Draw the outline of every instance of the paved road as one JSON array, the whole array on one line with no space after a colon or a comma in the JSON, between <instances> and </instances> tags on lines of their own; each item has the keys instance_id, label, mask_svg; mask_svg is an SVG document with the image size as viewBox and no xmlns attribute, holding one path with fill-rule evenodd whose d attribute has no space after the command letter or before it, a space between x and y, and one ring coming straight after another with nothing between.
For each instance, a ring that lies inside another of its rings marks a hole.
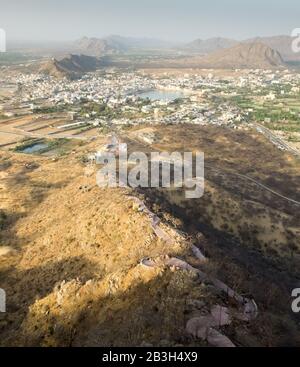
<instances>
[{"instance_id":1,"label":"paved road","mask_svg":"<svg viewBox=\"0 0 300 367\"><path fill-rule=\"evenodd\" d=\"M271 188L248 176L238 173L227 170L222 170L211 166L205 165L205 167L220 173L221 174L230 174L241 178L252 182L258 186L271 193L294 204L299 205L300 205L300 202L288 197L281 194L277 192Z\"/></svg>"},{"instance_id":2,"label":"paved road","mask_svg":"<svg viewBox=\"0 0 300 367\"><path fill-rule=\"evenodd\" d=\"M277 146L281 147L292 154L300 158L300 152L296 149L293 148L288 144L281 138L275 135L271 130L260 124L256 123L252 124L254 125L258 132L262 133L265 136L274 144Z\"/></svg>"}]
</instances>

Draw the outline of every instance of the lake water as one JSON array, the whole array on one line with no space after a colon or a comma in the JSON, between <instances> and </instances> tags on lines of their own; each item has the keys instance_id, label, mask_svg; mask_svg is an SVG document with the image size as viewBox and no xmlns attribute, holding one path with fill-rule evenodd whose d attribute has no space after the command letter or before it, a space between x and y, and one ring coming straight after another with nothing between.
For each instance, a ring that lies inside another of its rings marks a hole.
<instances>
[{"instance_id":1,"label":"lake water","mask_svg":"<svg viewBox=\"0 0 300 367\"><path fill-rule=\"evenodd\" d=\"M26 148L21 152L29 154L38 152L48 147L48 145L44 143L38 143L36 144L35 144L29 147Z\"/></svg>"},{"instance_id":2,"label":"lake water","mask_svg":"<svg viewBox=\"0 0 300 367\"><path fill-rule=\"evenodd\" d=\"M139 97L145 99L149 99L152 101L160 100L161 101L173 101L179 98L184 98L185 96L184 92L178 91L158 90L151 90L149 91L143 92L138 94Z\"/></svg>"}]
</instances>

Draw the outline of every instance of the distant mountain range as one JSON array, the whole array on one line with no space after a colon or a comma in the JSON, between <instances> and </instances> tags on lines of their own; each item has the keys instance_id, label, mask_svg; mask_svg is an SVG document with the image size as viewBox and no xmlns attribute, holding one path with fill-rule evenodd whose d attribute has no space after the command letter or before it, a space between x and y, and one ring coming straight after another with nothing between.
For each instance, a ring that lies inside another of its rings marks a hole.
<instances>
[{"instance_id":1,"label":"distant mountain range","mask_svg":"<svg viewBox=\"0 0 300 367\"><path fill-rule=\"evenodd\" d=\"M259 37L242 41L219 37L211 38L206 40L198 39L194 40L193 42L182 45L160 40L143 38L123 37L117 35L114 35L103 38L92 38L84 37L73 44L73 53L80 53L92 56L98 56L120 54L129 52L135 49L171 49L180 51L187 54L192 54L207 55L223 49L227 49L239 44L258 43L262 43L280 53L284 61L300 61L300 54L295 54L292 50L291 46L293 38L289 36L285 35L270 37Z\"/></svg>"},{"instance_id":2,"label":"distant mountain range","mask_svg":"<svg viewBox=\"0 0 300 367\"><path fill-rule=\"evenodd\" d=\"M292 50L292 44L293 38L287 35L274 36L270 37L258 37L240 41L233 39L221 37L210 38L205 40L201 39L197 39L192 42L186 43L170 42L156 39L132 37L124 37L117 35L112 35L102 38L91 38L85 37L73 42L64 42L58 43L28 44L20 43L11 45L10 50L15 51L21 51L35 55L60 57L66 54L82 54L99 57L107 55L113 55L124 54L146 50L149 56L153 50L166 54L175 55L207 55L223 49L227 49L242 43L262 43L280 53L285 62L300 62L300 53L294 53Z\"/></svg>"},{"instance_id":3,"label":"distant mountain range","mask_svg":"<svg viewBox=\"0 0 300 367\"><path fill-rule=\"evenodd\" d=\"M184 49L194 51L190 53L186 52L186 56L176 57L163 56L158 59L137 61L135 63L135 67L180 67L232 69L267 69L287 67L286 61L297 61L300 56L292 52L291 47L292 38L285 36L278 36L280 37L260 38L251 40L247 40L240 43L236 41L224 38L215 38L205 41L197 40L189 44ZM142 47L144 44L142 40L138 39L125 38L117 36L112 36L105 39L89 38L83 38L76 42L76 49L80 54L71 54L60 59L54 58L49 61L42 64L39 71L57 77L80 78L84 73L94 71L101 67L110 65L117 66L112 59L103 57L122 53L126 54L130 49ZM133 66L132 61L123 61L122 66L128 67ZM152 40L148 40L148 46L159 46Z\"/></svg>"},{"instance_id":4,"label":"distant mountain range","mask_svg":"<svg viewBox=\"0 0 300 367\"><path fill-rule=\"evenodd\" d=\"M95 56L111 55L114 54L125 53L131 50L136 49L160 49L165 48L174 47L174 42L173 44L166 41L144 38L140 38L124 37L116 35L112 35L104 38L92 38L84 37L81 39L76 41L73 46L75 51L78 51L85 54Z\"/></svg>"},{"instance_id":5,"label":"distant mountain range","mask_svg":"<svg viewBox=\"0 0 300 367\"><path fill-rule=\"evenodd\" d=\"M289 36L283 35L282 36L266 37L259 37L242 41L237 41L232 39L222 38L212 38L205 40L198 39L184 46L183 50L189 51L194 53L203 54L209 54L216 51L229 48L241 43L262 43L280 53L284 61L288 62L291 61L300 61L300 54L295 54L292 50L292 44L293 38Z\"/></svg>"}]
</instances>

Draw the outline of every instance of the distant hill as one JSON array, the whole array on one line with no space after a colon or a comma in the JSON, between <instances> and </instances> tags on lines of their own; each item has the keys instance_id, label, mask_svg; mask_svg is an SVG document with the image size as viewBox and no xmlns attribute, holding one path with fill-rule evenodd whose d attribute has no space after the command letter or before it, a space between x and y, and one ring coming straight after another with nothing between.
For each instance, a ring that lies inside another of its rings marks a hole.
<instances>
[{"instance_id":1,"label":"distant hill","mask_svg":"<svg viewBox=\"0 0 300 367\"><path fill-rule=\"evenodd\" d=\"M125 53L133 49L161 49L171 47L175 45L165 41L153 39L143 38L124 37L116 35L112 35L104 38L91 38L85 37L75 42L73 46L75 51L86 54L92 56L96 56L111 55Z\"/></svg>"},{"instance_id":2,"label":"distant hill","mask_svg":"<svg viewBox=\"0 0 300 367\"><path fill-rule=\"evenodd\" d=\"M216 37L217 38L212 38L205 40L198 39L188 44L183 47L187 50L188 50L202 54L206 54L217 51L218 50L232 47L237 44L238 44L238 41L231 39Z\"/></svg>"},{"instance_id":3,"label":"distant hill","mask_svg":"<svg viewBox=\"0 0 300 367\"><path fill-rule=\"evenodd\" d=\"M220 37L212 38L205 40L198 39L192 42L185 45L182 49L186 51L190 51L191 53L204 54L202 55L209 54L222 49L226 49L234 46L240 43L262 43L276 51L278 51L281 55L283 60L287 62L290 61L300 61L300 54L297 54L292 51L292 44L293 38L287 35L279 35L281 36L263 37L258 37L242 41L238 41L231 39L224 38Z\"/></svg>"},{"instance_id":4,"label":"distant hill","mask_svg":"<svg viewBox=\"0 0 300 367\"><path fill-rule=\"evenodd\" d=\"M293 38L289 36L283 35L279 36L269 37L259 37L252 39L244 41L248 43L258 42L263 43L273 49L279 52L284 60L285 61L300 61L300 54L294 53L292 49L292 44Z\"/></svg>"},{"instance_id":5,"label":"distant hill","mask_svg":"<svg viewBox=\"0 0 300 367\"><path fill-rule=\"evenodd\" d=\"M71 54L61 59L62 60L53 59L42 64L39 70L40 72L45 73L52 76L60 78L65 77L72 79L81 77L84 73L94 71L100 67L101 67L101 59L95 57L84 55L75 55Z\"/></svg>"},{"instance_id":6,"label":"distant hill","mask_svg":"<svg viewBox=\"0 0 300 367\"><path fill-rule=\"evenodd\" d=\"M285 65L280 53L261 43L256 42L254 43L242 43L230 48L220 50L205 56L200 56L185 58L180 61L181 66L185 65L185 67L213 68L220 69L264 69L281 68Z\"/></svg>"},{"instance_id":7,"label":"distant hill","mask_svg":"<svg viewBox=\"0 0 300 367\"><path fill-rule=\"evenodd\" d=\"M229 69L233 68L238 69L267 69L277 67L282 67L284 64L283 60L279 52L274 50L262 43L255 42L253 43L241 43L233 47L226 49L221 50L214 53L203 58L202 63L206 64L211 66L209 67Z\"/></svg>"},{"instance_id":8,"label":"distant hill","mask_svg":"<svg viewBox=\"0 0 300 367\"><path fill-rule=\"evenodd\" d=\"M126 47L116 40L112 39L107 39L91 38L83 37L83 38L75 42L74 47L79 51L87 55L94 56L101 56L105 55L118 54L122 52L126 51Z\"/></svg>"},{"instance_id":9,"label":"distant hill","mask_svg":"<svg viewBox=\"0 0 300 367\"><path fill-rule=\"evenodd\" d=\"M231 48L221 50L211 54L205 57L202 61L205 64L215 68L230 68L265 69L282 67L284 64L283 60L279 52L272 49L266 45L258 42L252 43L245 43L239 44Z\"/></svg>"}]
</instances>

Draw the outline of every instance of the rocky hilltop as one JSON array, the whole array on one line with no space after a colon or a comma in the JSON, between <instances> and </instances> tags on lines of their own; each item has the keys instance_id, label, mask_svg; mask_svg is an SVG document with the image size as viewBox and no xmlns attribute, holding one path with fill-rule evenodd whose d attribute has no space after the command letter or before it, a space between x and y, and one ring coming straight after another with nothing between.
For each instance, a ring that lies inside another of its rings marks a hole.
<instances>
[{"instance_id":1,"label":"rocky hilltop","mask_svg":"<svg viewBox=\"0 0 300 367\"><path fill-rule=\"evenodd\" d=\"M71 54L59 60L54 58L52 60L48 61L42 65L39 71L58 78L66 77L71 79L75 79L81 77L84 73L94 71L100 67L101 67L101 59L94 57L86 55L77 55Z\"/></svg>"},{"instance_id":2,"label":"rocky hilltop","mask_svg":"<svg viewBox=\"0 0 300 367\"><path fill-rule=\"evenodd\" d=\"M75 48L81 52L88 55L93 56L101 56L106 55L117 54L126 51L126 47L120 42L114 38L108 38L104 39L83 37L83 38L75 42Z\"/></svg>"},{"instance_id":3,"label":"rocky hilltop","mask_svg":"<svg viewBox=\"0 0 300 367\"><path fill-rule=\"evenodd\" d=\"M294 38L284 35L280 35L282 36L266 37L259 37L247 41L245 41L249 43L258 42L262 43L279 52L284 60L285 61L295 61L300 60L300 56L298 52L298 54L293 52L292 47L292 42Z\"/></svg>"},{"instance_id":4,"label":"rocky hilltop","mask_svg":"<svg viewBox=\"0 0 300 367\"><path fill-rule=\"evenodd\" d=\"M255 68L264 69L283 66L284 62L279 52L272 49L266 45L262 43L254 42L256 43L239 44L231 48L219 51L208 56L204 59L204 63L210 64L214 67L235 68Z\"/></svg>"},{"instance_id":5,"label":"rocky hilltop","mask_svg":"<svg viewBox=\"0 0 300 367\"><path fill-rule=\"evenodd\" d=\"M184 64L191 67L208 68L233 69L268 69L284 67L284 62L279 52L274 50L262 43L255 42L253 43L243 43L227 49L223 49L203 57L199 56L186 59L183 60Z\"/></svg>"},{"instance_id":6,"label":"rocky hilltop","mask_svg":"<svg viewBox=\"0 0 300 367\"><path fill-rule=\"evenodd\" d=\"M299 53L294 53L292 49L292 43L294 38L288 35L278 35L280 36L264 37L258 37L245 40L241 41L237 41L237 40L219 37L212 38L205 40L197 39L187 44L182 48L185 51L205 55L215 52L222 49L227 49L234 46L238 45L239 43L248 44L257 43L261 43L267 46L280 53L282 57L285 62L295 61L299 61L300 57Z\"/></svg>"}]
</instances>

